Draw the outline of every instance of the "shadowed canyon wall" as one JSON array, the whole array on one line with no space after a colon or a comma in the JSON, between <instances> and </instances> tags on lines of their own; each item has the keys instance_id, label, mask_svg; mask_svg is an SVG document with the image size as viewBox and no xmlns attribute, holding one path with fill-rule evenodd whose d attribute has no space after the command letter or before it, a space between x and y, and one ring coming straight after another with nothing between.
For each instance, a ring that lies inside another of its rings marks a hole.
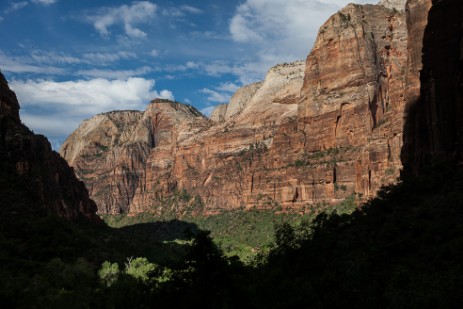
<instances>
[{"instance_id":1,"label":"shadowed canyon wall","mask_svg":"<svg viewBox=\"0 0 463 309\"><path fill-rule=\"evenodd\" d=\"M49 211L65 219L76 220L83 217L93 221L101 221L95 213L98 207L90 198L83 182L79 181L65 160L57 153L51 150L50 144L44 136L36 135L21 123L19 115L19 104L15 94L9 88L5 77L0 72L0 160L1 164L0 179L0 194L2 199L1 206L3 211L10 209L10 213L1 213L6 216L12 216L16 214L21 205L14 208L11 203L18 204L22 203L16 197L27 199L35 205L37 210L44 210Z\"/></svg>"},{"instance_id":2,"label":"shadowed canyon wall","mask_svg":"<svg viewBox=\"0 0 463 309\"><path fill-rule=\"evenodd\" d=\"M419 79L421 87L410 87L407 97L407 118L405 130L405 144L402 152L402 156L407 173L419 174L421 169L435 161L446 161L461 164L463 152L463 127L461 123L463 116L463 6L459 0L432 1L409 0L408 7L410 19L409 23L410 31L420 34L418 28L424 27L423 23L416 23L416 19L422 21L427 17L424 34L418 35L410 39L410 62L414 63L420 58L422 49L422 64L410 66L412 68L421 68L421 74L417 75L415 71L410 73L414 78Z\"/></svg>"}]
</instances>

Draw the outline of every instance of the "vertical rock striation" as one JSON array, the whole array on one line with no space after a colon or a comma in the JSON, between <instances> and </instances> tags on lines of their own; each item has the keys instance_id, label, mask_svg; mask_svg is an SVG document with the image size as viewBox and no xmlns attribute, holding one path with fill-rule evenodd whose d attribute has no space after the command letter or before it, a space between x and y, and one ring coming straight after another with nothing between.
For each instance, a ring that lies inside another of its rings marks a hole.
<instances>
[{"instance_id":1,"label":"vertical rock striation","mask_svg":"<svg viewBox=\"0 0 463 309\"><path fill-rule=\"evenodd\" d=\"M370 197L383 185L394 180L397 176L401 167L400 156L402 137L406 63L407 32L404 13L397 10L391 10L379 5L367 5L363 6L350 4L327 21L321 28L313 49L307 59L305 76L298 112L299 129L305 134L304 149L308 153L330 149L350 149L351 155L332 163L333 180L340 181L351 190Z\"/></svg>"}]
</instances>

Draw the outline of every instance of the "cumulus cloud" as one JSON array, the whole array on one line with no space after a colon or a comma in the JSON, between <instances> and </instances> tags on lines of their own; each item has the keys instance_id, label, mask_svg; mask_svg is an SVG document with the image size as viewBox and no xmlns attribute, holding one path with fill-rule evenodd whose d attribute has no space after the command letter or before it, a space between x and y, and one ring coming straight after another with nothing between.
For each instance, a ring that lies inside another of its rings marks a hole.
<instances>
[{"instance_id":1,"label":"cumulus cloud","mask_svg":"<svg viewBox=\"0 0 463 309\"><path fill-rule=\"evenodd\" d=\"M159 92L154 89L155 81L142 78L130 78L123 80L112 80L97 78L98 79L58 82L45 80L39 81L28 80L24 81L13 80L10 84L11 88L15 91L22 106L22 116L25 123L37 132L52 137L64 138L77 128L81 121L96 114L113 110L133 109L143 110L146 104L154 98L174 99L172 92L168 90L163 90Z\"/></svg>"},{"instance_id":2,"label":"cumulus cloud","mask_svg":"<svg viewBox=\"0 0 463 309\"><path fill-rule=\"evenodd\" d=\"M154 16L157 8L156 4L154 4L148 1L140 1L138 2L133 2L131 6L123 5L119 7L107 8L102 8L98 14L89 16L88 19L90 21L101 36L109 36L110 34L109 28L119 24L123 26L126 35L133 38L142 38L147 36L146 32L145 32L140 29L133 26L145 22Z\"/></svg>"}]
</instances>

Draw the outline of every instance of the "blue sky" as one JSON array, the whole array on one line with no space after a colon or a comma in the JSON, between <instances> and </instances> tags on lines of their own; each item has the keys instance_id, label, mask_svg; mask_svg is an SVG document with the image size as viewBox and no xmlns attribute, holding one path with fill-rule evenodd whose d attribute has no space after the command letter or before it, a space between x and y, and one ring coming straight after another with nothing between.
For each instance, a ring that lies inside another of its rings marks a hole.
<instances>
[{"instance_id":1,"label":"blue sky","mask_svg":"<svg viewBox=\"0 0 463 309\"><path fill-rule=\"evenodd\" d=\"M272 65L306 58L315 39L319 27L331 15L351 1L345 0L214 0L157 1L89 0L0 0L0 67L20 100L22 121L36 132L47 135L55 150L82 121L98 113L121 109L143 110L154 97L168 98L193 105L206 114L217 104L226 102L238 87L264 78L266 72ZM356 3L376 3L376 0L357 0Z\"/></svg>"}]
</instances>

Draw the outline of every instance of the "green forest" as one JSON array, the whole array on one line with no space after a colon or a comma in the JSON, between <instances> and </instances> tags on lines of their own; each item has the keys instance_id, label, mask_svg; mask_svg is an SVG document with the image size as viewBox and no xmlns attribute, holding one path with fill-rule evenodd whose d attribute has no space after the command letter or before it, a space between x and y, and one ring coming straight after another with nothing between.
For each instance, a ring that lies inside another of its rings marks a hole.
<instances>
[{"instance_id":1,"label":"green forest","mask_svg":"<svg viewBox=\"0 0 463 309\"><path fill-rule=\"evenodd\" d=\"M453 308L463 304L463 189L463 170L444 164L434 164L418 177L409 178L394 186L384 187L375 199L356 209L344 205L337 211L323 212L313 217L302 217L294 214L274 215L268 212L230 213L210 218L158 219L146 213L135 218L121 217L104 218L108 223L71 222L63 221L34 204L34 196L28 194L28 184L13 175L4 175L0 192L2 199L0 222L0 303L3 308L284 308Z\"/></svg>"}]
</instances>

